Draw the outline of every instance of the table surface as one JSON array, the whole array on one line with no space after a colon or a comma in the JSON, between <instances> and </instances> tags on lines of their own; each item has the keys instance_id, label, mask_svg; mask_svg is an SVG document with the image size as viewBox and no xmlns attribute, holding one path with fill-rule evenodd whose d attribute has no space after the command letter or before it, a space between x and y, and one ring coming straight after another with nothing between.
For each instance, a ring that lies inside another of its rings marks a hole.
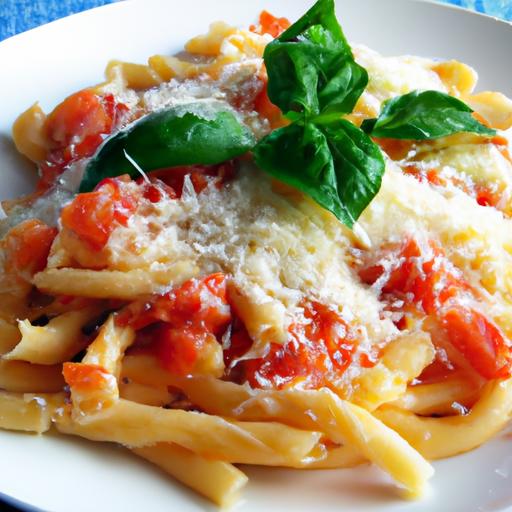
<instances>
[{"instance_id":1,"label":"table surface","mask_svg":"<svg viewBox=\"0 0 512 512\"><path fill-rule=\"evenodd\" d=\"M117 1L118 0L0 0L0 40L62 17L88 9ZM486 13L490 15L507 19L512 21L512 0L438 0L445 3L449 3Z\"/></svg>"}]
</instances>

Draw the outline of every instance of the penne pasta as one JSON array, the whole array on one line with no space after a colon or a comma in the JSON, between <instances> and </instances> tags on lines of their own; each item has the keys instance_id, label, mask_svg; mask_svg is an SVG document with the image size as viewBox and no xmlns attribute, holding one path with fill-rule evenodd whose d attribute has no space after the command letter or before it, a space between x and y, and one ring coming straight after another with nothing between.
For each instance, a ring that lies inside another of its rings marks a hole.
<instances>
[{"instance_id":1,"label":"penne pasta","mask_svg":"<svg viewBox=\"0 0 512 512\"><path fill-rule=\"evenodd\" d=\"M10 351L3 356L3 360L14 360L25 361L37 364L50 365L61 363L70 359L87 345L87 341L81 330L87 322L93 319L100 313L96 307L90 307L77 311L71 311L58 316L50 320L46 326L34 326L27 320L19 321L18 325L21 336L19 343Z\"/></svg>"},{"instance_id":2,"label":"penne pasta","mask_svg":"<svg viewBox=\"0 0 512 512\"><path fill-rule=\"evenodd\" d=\"M247 484L248 478L244 473L229 463L216 460L210 460L199 456L177 445L165 443L159 443L153 446L132 448L132 452L156 465L181 482L208 498L221 507L228 507L235 502L241 489Z\"/></svg>"},{"instance_id":3,"label":"penne pasta","mask_svg":"<svg viewBox=\"0 0 512 512\"><path fill-rule=\"evenodd\" d=\"M126 272L118 271L77 269L67 268L46 270L34 276L34 284L40 289L48 293L59 295L68 295L97 298L134 299L140 296L158 292L174 284L178 284L192 276L197 272L193 265L183 262L165 269L152 271L139 269L131 270Z\"/></svg>"}]
</instances>

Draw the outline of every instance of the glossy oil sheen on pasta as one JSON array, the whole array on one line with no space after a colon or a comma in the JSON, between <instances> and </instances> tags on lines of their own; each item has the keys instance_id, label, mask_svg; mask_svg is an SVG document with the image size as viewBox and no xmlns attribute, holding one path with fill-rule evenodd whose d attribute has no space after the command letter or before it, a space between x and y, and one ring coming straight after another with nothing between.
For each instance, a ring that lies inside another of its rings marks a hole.
<instances>
[{"instance_id":1,"label":"glossy oil sheen on pasta","mask_svg":"<svg viewBox=\"0 0 512 512\"><path fill-rule=\"evenodd\" d=\"M384 57L362 45L352 48L357 61L368 70L370 81L349 119L356 124L379 114L383 101L417 89L439 90L463 99L499 134L494 137L460 134L426 142L378 141L386 154L386 170L380 191L351 230L301 193L264 175L248 158L207 169L192 166L183 172L180 184L158 170L160 181L112 180L87 197L96 200L103 190L136 200L118 210L104 227L103 208L75 196L85 166L101 141L149 112L194 102L222 102L260 139L284 121L273 105L263 101L267 79L261 55L272 36L260 28L238 29L217 21L206 35L189 40L183 57L153 56L146 65L113 61L107 66L106 81L69 100L82 114L77 123L60 107L47 117L36 103L19 117L12 132L18 149L41 167L42 177L36 194L4 203L5 216L0 225L0 427L41 433L53 426L61 432L124 445L222 506L231 503L248 478L232 464L241 463L307 468L352 466L369 460L391 474L398 484L418 496L433 471L427 460L467 451L489 439L505 425L512 412L509 344L512 333L512 159L512 101L497 92L474 93L476 71L457 61L438 62L417 57ZM113 113L109 121L95 119L97 133L82 133L96 107L106 110ZM77 211L92 218L77 228Z\"/></svg>"}]
</instances>

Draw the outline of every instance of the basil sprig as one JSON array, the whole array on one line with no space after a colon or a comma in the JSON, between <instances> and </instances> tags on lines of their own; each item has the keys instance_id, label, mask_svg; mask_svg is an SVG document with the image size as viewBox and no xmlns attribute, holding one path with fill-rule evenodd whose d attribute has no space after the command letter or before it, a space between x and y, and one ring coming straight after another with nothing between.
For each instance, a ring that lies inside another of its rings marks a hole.
<instances>
[{"instance_id":1,"label":"basil sprig","mask_svg":"<svg viewBox=\"0 0 512 512\"><path fill-rule=\"evenodd\" d=\"M80 193L90 191L104 178L118 176L125 173L133 177L138 176L138 171L126 157L125 152L146 172L167 167L201 164L205 165L221 163L247 152L255 145L255 139L251 131L240 123L232 111L220 102L196 102L154 112L145 116L126 129L119 132L107 139L87 166L79 188Z\"/></svg>"},{"instance_id":2,"label":"basil sprig","mask_svg":"<svg viewBox=\"0 0 512 512\"><path fill-rule=\"evenodd\" d=\"M310 116L331 112L340 113L350 113L368 82L368 76L366 70L355 62L349 45L335 16L333 0L319 0L308 12L276 39L267 45L264 54L264 59L268 75L268 94L271 101L280 108L288 118L296 119L300 113Z\"/></svg>"},{"instance_id":3,"label":"basil sprig","mask_svg":"<svg viewBox=\"0 0 512 512\"><path fill-rule=\"evenodd\" d=\"M347 120L338 119L326 124L320 125L313 123L295 123L275 131L260 141L255 150L255 159L258 166L274 177L304 192L324 208L330 211L350 228L379 190L384 167L383 156L378 146L363 132Z\"/></svg>"},{"instance_id":4,"label":"basil sprig","mask_svg":"<svg viewBox=\"0 0 512 512\"><path fill-rule=\"evenodd\" d=\"M268 45L264 53L264 59L268 75L268 96L293 123L270 134L259 142L254 151L256 164L270 175L304 192L351 228L359 216L379 190L385 166L383 157L379 149L365 133L348 121L342 119L343 115L351 112L368 82L367 71L355 62L351 49L336 18L333 0L319 0L308 12L280 36Z\"/></svg>"},{"instance_id":5,"label":"basil sprig","mask_svg":"<svg viewBox=\"0 0 512 512\"><path fill-rule=\"evenodd\" d=\"M365 120L361 126L364 131L374 137L413 140L420 140L435 139L461 132L468 132L488 136L496 135L496 131L483 125L472 116L473 111L467 104L456 98L442 92L430 91L413 91L409 93L386 101L378 118Z\"/></svg>"},{"instance_id":6,"label":"basil sprig","mask_svg":"<svg viewBox=\"0 0 512 512\"><path fill-rule=\"evenodd\" d=\"M252 149L258 166L272 176L302 191L332 213L350 228L379 190L385 167L384 158L379 148L370 137L421 140L438 138L460 132L471 132L488 136L496 133L472 117L472 110L460 100L436 91L413 92L386 101L378 118L364 121L360 129L342 117L352 111L368 82L367 71L355 62L351 49L335 16L334 0L319 0L310 10L264 49L264 59L268 75L268 93L270 99L292 123L272 132L255 145L254 135L237 118L227 105L214 102L207 106L201 101L152 113L107 139L87 166L80 188L81 192L91 190L103 178L124 173L136 176L137 172L126 154L146 171L167 167L198 164L215 164L238 156Z\"/></svg>"}]
</instances>

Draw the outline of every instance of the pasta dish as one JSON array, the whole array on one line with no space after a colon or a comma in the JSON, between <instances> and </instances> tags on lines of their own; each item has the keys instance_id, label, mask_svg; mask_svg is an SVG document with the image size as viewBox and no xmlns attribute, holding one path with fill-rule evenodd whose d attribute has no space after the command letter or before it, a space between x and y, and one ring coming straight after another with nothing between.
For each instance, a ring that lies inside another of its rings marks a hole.
<instances>
[{"instance_id":1,"label":"pasta dish","mask_svg":"<svg viewBox=\"0 0 512 512\"><path fill-rule=\"evenodd\" d=\"M474 449L504 429L512 414L512 118L512 101L499 92L474 92L478 74L465 63L408 56L386 57L362 45L349 45L336 18L333 0L319 0L295 23L263 11L257 23L245 29L214 21L206 34L192 38L176 56L154 55L144 64L109 61L104 82L73 93L46 114L37 102L20 115L12 127L15 147L38 167L38 183L31 195L3 201L0 210L0 428L41 434L50 431L120 444L221 506L233 504L248 479L238 464L310 469L351 467L370 462L389 474L406 497L420 497L434 471L430 462Z\"/></svg>"}]
</instances>

